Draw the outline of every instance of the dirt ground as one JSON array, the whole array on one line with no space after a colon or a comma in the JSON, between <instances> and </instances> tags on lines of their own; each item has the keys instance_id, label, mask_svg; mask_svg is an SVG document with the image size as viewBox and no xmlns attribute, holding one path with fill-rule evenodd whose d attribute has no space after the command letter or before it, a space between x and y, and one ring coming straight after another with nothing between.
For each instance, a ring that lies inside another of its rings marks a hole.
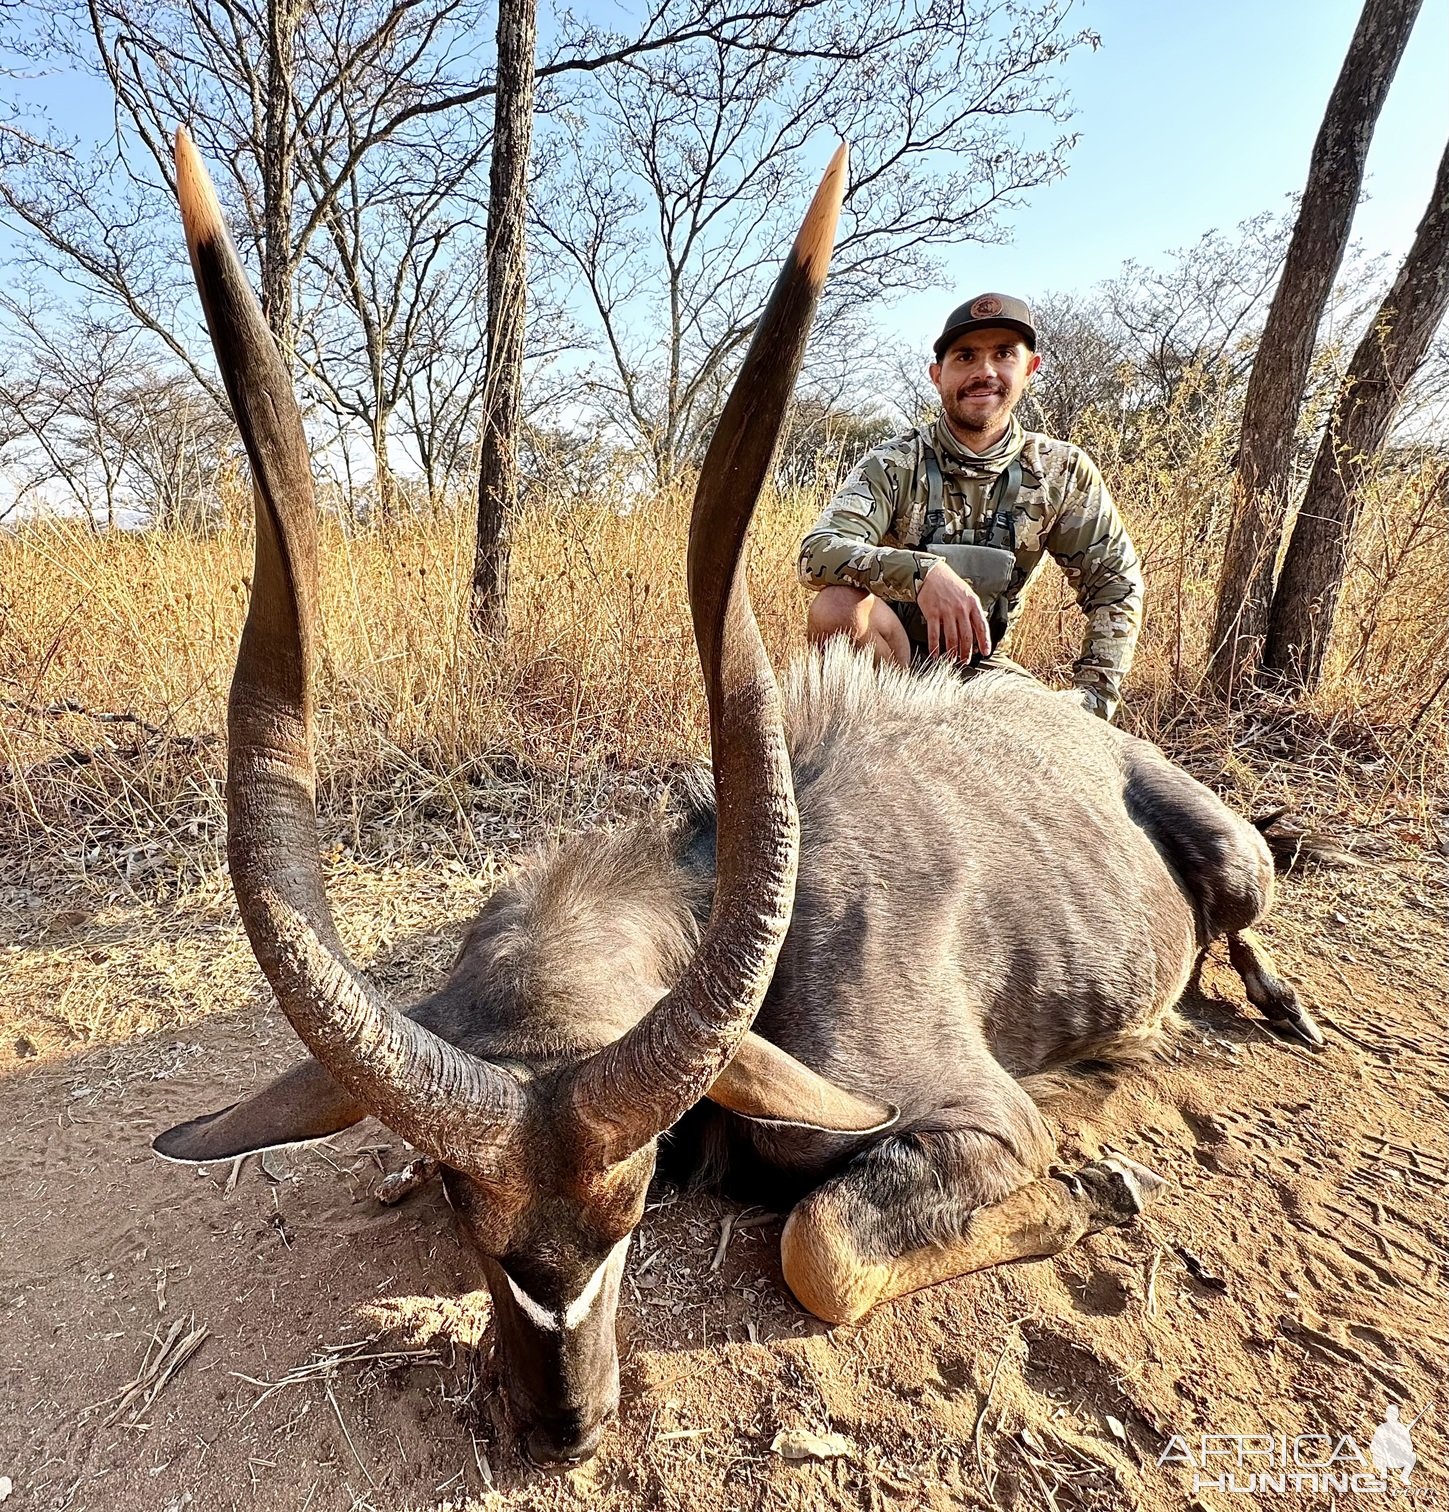
<instances>
[{"instance_id":1,"label":"dirt ground","mask_svg":"<svg viewBox=\"0 0 1449 1512\"><path fill-rule=\"evenodd\" d=\"M0 1503L25 1512L323 1512L482 1508L990 1507L1128 1509L1374 1506L1447 1508L1441 1208L1445 1176L1446 884L1438 861L1402 849L1386 865L1289 876L1267 936L1330 1039L1318 1056L1279 1042L1256 1022L1223 961L1211 962L1173 1059L1132 1073L1105 1099L1084 1087L1052 1112L1068 1160L1115 1145L1171 1180L1147 1218L1060 1256L950 1283L887 1307L858 1326L829 1330L801 1313L784 1293L777 1264L778 1218L698 1195L657 1192L631 1257L621 1316L624 1405L596 1460L570 1473L539 1473L522 1464L478 1351L487 1317L436 1184L394 1209L377 1205L374 1186L406 1153L376 1124L292 1155L198 1172L156 1160L147 1141L170 1123L226 1103L296 1058L297 1043L265 994L217 872L170 898L139 883L106 889L36 872L0 879L0 1319ZM453 863L359 864L332 857L333 891L351 948L380 981L404 994L442 966L491 879ZM1388 1403L1400 1402L1419 1457L1409 1485L1345 1494L1306 1488L1244 1493L1193 1485L1203 1434L1328 1435L1308 1450L1362 1474L1343 1437L1364 1453ZM789 1428L842 1436L837 1457L788 1461L773 1445Z\"/></svg>"}]
</instances>

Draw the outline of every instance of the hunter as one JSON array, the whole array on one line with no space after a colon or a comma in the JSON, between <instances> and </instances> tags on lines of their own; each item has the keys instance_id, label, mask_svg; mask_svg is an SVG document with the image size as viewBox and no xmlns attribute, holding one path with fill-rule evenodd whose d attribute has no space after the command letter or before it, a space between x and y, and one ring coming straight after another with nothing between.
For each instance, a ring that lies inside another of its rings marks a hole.
<instances>
[{"instance_id":1,"label":"hunter","mask_svg":"<svg viewBox=\"0 0 1449 1512\"><path fill-rule=\"evenodd\" d=\"M1053 556L1070 582L1088 625L1072 678L1082 706L1105 720L1113 717L1135 649L1142 616L1143 584L1136 552L1095 463L1078 446L1024 429L1013 413L1040 361L1031 308L1019 298L987 292L953 309L936 343L929 375L941 398L940 417L871 451L851 473L801 545L799 577L813 592L806 626L812 643L842 632L878 658L909 668L933 656L973 667L1014 666L999 652L1044 553Z\"/></svg>"}]
</instances>

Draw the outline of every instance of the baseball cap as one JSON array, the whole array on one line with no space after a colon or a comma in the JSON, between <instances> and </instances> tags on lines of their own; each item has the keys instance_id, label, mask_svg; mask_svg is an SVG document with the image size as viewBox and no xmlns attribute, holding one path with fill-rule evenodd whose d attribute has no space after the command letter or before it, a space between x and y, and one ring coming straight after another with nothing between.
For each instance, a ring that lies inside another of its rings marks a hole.
<instances>
[{"instance_id":1,"label":"baseball cap","mask_svg":"<svg viewBox=\"0 0 1449 1512\"><path fill-rule=\"evenodd\" d=\"M1032 350L1036 350L1037 338L1030 306L1023 300L1000 293L983 293L957 306L947 318L944 329L933 346L937 360L956 338L971 330L990 327L1004 327L1019 332Z\"/></svg>"}]
</instances>

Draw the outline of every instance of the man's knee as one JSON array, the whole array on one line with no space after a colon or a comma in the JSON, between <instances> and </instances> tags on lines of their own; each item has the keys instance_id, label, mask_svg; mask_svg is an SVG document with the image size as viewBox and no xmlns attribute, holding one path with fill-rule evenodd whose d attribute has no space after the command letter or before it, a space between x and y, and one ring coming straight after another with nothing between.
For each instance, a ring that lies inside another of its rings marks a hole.
<instances>
[{"instance_id":1,"label":"man's knee","mask_svg":"<svg viewBox=\"0 0 1449 1512\"><path fill-rule=\"evenodd\" d=\"M820 641L839 633L847 634L858 644L863 644L867 636L870 613L870 594L863 590L841 585L832 585L812 593L807 612L807 632L812 641Z\"/></svg>"},{"instance_id":2,"label":"man's knee","mask_svg":"<svg viewBox=\"0 0 1449 1512\"><path fill-rule=\"evenodd\" d=\"M910 643L903 625L889 604L866 591L841 585L832 585L814 592L807 611L807 638L817 646L836 634L844 634L858 650L870 652L880 661L909 667L911 660Z\"/></svg>"}]
</instances>

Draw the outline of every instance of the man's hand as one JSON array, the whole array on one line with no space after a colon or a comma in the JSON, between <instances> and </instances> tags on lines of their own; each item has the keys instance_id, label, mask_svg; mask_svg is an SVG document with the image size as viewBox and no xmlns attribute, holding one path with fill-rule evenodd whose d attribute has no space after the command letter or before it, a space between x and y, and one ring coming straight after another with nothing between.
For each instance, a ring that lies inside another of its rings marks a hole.
<instances>
[{"instance_id":1,"label":"man's hand","mask_svg":"<svg viewBox=\"0 0 1449 1512\"><path fill-rule=\"evenodd\" d=\"M990 635L982 605L974 589L954 572L947 562L938 558L925 574L917 594L916 602L926 622L928 633L928 648L931 654L950 656L968 663L977 649L984 657L991 652Z\"/></svg>"}]
</instances>

